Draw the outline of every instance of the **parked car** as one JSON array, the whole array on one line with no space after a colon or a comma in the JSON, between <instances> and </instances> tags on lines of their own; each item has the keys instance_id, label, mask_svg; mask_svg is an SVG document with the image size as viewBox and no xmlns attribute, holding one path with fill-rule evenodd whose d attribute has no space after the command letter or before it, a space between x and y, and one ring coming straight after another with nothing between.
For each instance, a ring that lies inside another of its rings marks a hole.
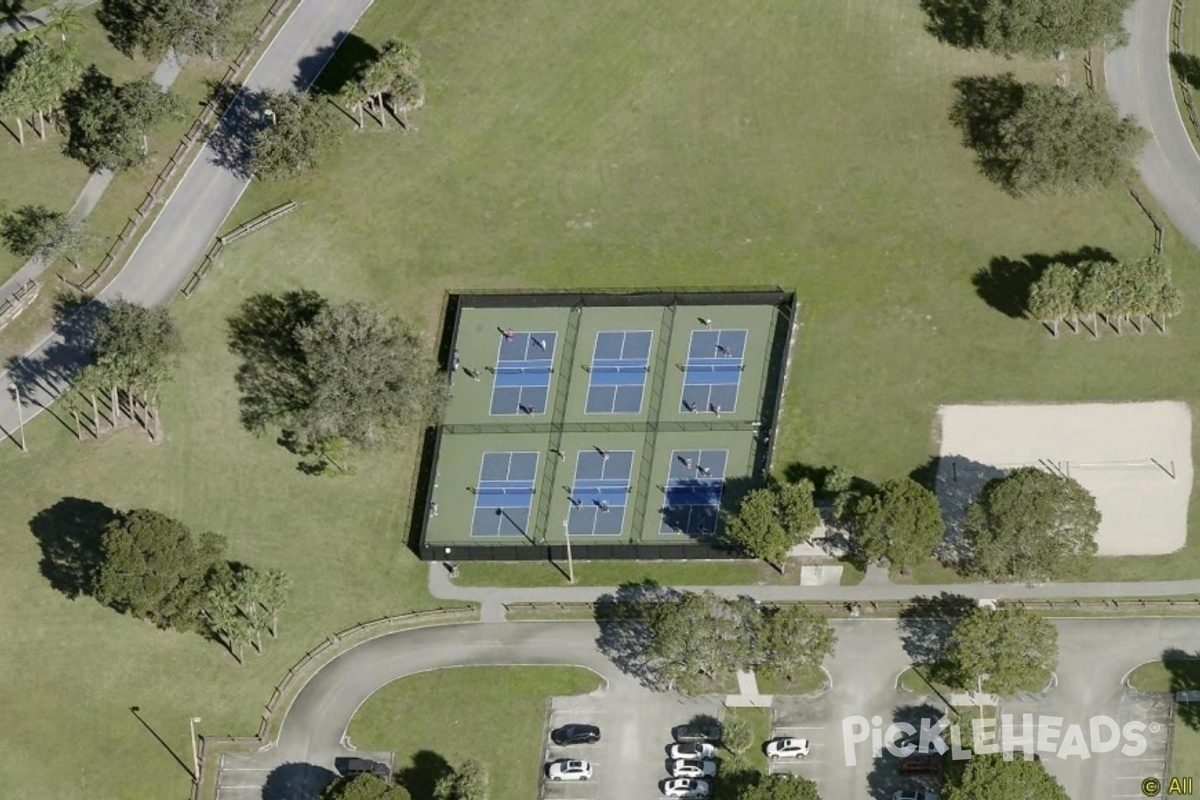
<instances>
[{"instance_id":1,"label":"parked car","mask_svg":"<svg viewBox=\"0 0 1200 800\"><path fill-rule=\"evenodd\" d=\"M669 755L671 759L699 760L711 758L716 754L716 749L714 745L703 742L692 742L688 743L676 743L670 746L669 751Z\"/></svg>"},{"instance_id":2,"label":"parked car","mask_svg":"<svg viewBox=\"0 0 1200 800\"><path fill-rule=\"evenodd\" d=\"M703 742L719 742L722 737L722 732L719 724L687 724L678 726L673 729L673 738L680 743Z\"/></svg>"},{"instance_id":3,"label":"parked car","mask_svg":"<svg viewBox=\"0 0 1200 800\"><path fill-rule=\"evenodd\" d=\"M601 732L599 728L593 725L583 724L567 724L551 732L551 740L556 744L561 746L581 744L591 744L601 740Z\"/></svg>"},{"instance_id":4,"label":"parked car","mask_svg":"<svg viewBox=\"0 0 1200 800\"><path fill-rule=\"evenodd\" d=\"M935 753L915 753L901 759L899 766L899 772L906 774L929 774L941 772L942 767L942 756Z\"/></svg>"},{"instance_id":5,"label":"parked car","mask_svg":"<svg viewBox=\"0 0 1200 800\"><path fill-rule=\"evenodd\" d=\"M679 759L673 761L670 768L670 774L674 777L695 778L712 777L716 775L717 769L717 762L710 759L702 760L689 760Z\"/></svg>"},{"instance_id":6,"label":"parked car","mask_svg":"<svg viewBox=\"0 0 1200 800\"><path fill-rule=\"evenodd\" d=\"M810 743L808 739L792 738L776 738L768 742L766 746L766 754L770 759L789 758L804 758L810 753Z\"/></svg>"},{"instance_id":7,"label":"parked car","mask_svg":"<svg viewBox=\"0 0 1200 800\"><path fill-rule=\"evenodd\" d=\"M922 789L907 789L895 792L892 797L892 800L939 800L939 796L934 792Z\"/></svg>"},{"instance_id":8,"label":"parked car","mask_svg":"<svg viewBox=\"0 0 1200 800\"><path fill-rule=\"evenodd\" d=\"M666 797L679 798L707 798L710 793L711 785L708 781L688 778L675 778L664 782L662 786L662 792Z\"/></svg>"},{"instance_id":9,"label":"parked car","mask_svg":"<svg viewBox=\"0 0 1200 800\"><path fill-rule=\"evenodd\" d=\"M379 762L367 759L352 757L335 759L335 767L342 776L351 776L366 773L374 775L390 784L392 780L392 771L388 766Z\"/></svg>"},{"instance_id":10,"label":"parked car","mask_svg":"<svg viewBox=\"0 0 1200 800\"><path fill-rule=\"evenodd\" d=\"M593 771L590 763L582 760L562 759L551 763L547 766L546 773L548 778L553 781L586 781L592 777Z\"/></svg>"}]
</instances>

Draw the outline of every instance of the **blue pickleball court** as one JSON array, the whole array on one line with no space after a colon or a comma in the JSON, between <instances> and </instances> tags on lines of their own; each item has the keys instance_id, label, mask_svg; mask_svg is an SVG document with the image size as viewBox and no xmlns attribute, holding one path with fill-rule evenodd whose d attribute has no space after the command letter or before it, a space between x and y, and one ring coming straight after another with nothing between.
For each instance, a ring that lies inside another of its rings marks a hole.
<instances>
[{"instance_id":1,"label":"blue pickleball court","mask_svg":"<svg viewBox=\"0 0 1200 800\"><path fill-rule=\"evenodd\" d=\"M483 454L478 482L475 491L475 505L471 533L473 537L525 535L528 530L539 454L535 452L490 451Z\"/></svg>"},{"instance_id":2,"label":"blue pickleball court","mask_svg":"<svg viewBox=\"0 0 1200 800\"><path fill-rule=\"evenodd\" d=\"M569 535L619 535L623 529L623 523L631 489L631 479L634 451L609 451L594 448L578 452L570 497L571 507L567 519Z\"/></svg>"},{"instance_id":3,"label":"blue pickleball court","mask_svg":"<svg viewBox=\"0 0 1200 800\"><path fill-rule=\"evenodd\" d=\"M714 533L718 523L728 455L728 450L673 450L671 456L671 462L665 487L665 499L661 513L660 534L675 533L701 535Z\"/></svg>"},{"instance_id":4,"label":"blue pickleball court","mask_svg":"<svg viewBox=\"0 0 1200 800\"><path fill-rule=\"evenodd\" d=\"M589 380L585 411L589 414L637 414L641 412L653 338L652 331L599 331L596 336L592 361L589 367Z\"/></svg>"},{"instance_id":5,"label":"blue pickleball court","mask_svg":"<svg viewBox=\"0 0 1200 800\"><path fill-rule=\"evenodd\" d=\"M533 416L547 414L547 407L557 333L536 331L513 331L511 340L503 331L498 331L499 343L490 408L490 414L495 416L523 414Z\"/></svg>"},{"instance_id":6,"label":"blue pickleball court","mask_svg":"<svg viewBox=\"0 0 1200 800\"><path fill-rule=\"evenodd\" d=\"M722 413L735 411L741 377L744 370L747 333L746 329L724 329L720 330L696 330L691 333L687 360L683 366L685 375L679 410L686 413Z\"/></svg>"}]
</instances>

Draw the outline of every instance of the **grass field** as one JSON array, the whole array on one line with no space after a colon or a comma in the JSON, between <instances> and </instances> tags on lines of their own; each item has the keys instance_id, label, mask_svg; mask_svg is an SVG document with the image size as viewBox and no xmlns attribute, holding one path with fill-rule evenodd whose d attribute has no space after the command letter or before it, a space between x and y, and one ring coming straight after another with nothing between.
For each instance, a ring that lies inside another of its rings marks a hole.
<instances>
[{"instance_id":1,"label":"grass field","mask_svg":"<svg viewBox=\"0 0 1200 800\"><path fill-rule=\"evenodd\" d=\"M550 697L592 692L602 684L597 675L584 669L553 667L472 667L431 672L395 681L372 696L359 710L348 729L349 738L358 749L391 751L397 754L396 769L415 800L432 800L433 783L448 769L459 769L467 759L478 759L488 768L491 800L520 800L537 796L545 721Z\"/></svg>"},{"instance_id":2,"label":"grass field","mask_svg":"<svg viewBox=\"0 0 1200 800\"><path fill-rule=\"evenodd\" d=\"M1128 685L1136 691L1163 693L1192 688L1200 685L1200 660L1180 660L1167 663L1160 661L1149 662L1138 667L1128 677Z\"/></svg>"},{"instance_id":3,"label":"grass field","mask_svg":"<svg viewBox=\"0 0 1200 800\"><path fill-rule=\"evenodd\" d=\"M375 3L355 33L374 45L400 34L422 48L428 107L411 115L420 132L350 134L322 171L285 184L254 184L232 217L238 221L289 198L301 202L298 213L232 246L191 302L176 305L189 353L162 407L168 441L155 447L132 434L80 445L48 414L29 427L30 455L0 451L6 513L0 521L0 625L0 704L9 720L0 736L0 784L16 797L181 797L188 777L127 711L134 704L177 753L186 753L188 716L200 715L202 732L246 734L285 667L329 632L359 620L429 605L424 572L405 548L415 445L361 457L353 478L307 478L272 437L254 438L240 428L224 321L249 293L306 287L340 299L369 299L434 330L444 291L468 288L779 283L800 293L802 318L777 463L842 464L875 480L907 473L930 458L933 412L942 402L1197 399L1196 382L1184 365L1200 358L1200 315L1189 312L1172 325L1172 335L1052 342L1033 324L1007 315L980 297L972 277L995 258L1099 246L1127 258L1147 252L1152 231L1122 188L1067 198L1011 199L980 178L946 118L956 75L984 71L1052 77L1051 64L1028 65L945 48L924 34L916 0L712 3L705 10L621 1L583 6L533 0L516 12L500 3ZM66 496L122 507L149 506L229 536L234 557L290 572L298 586L278 641L240 670L215 646L190 636L158 632L85 600L68 601L43 579L30 519ZM1199 546L1170 557L1105 561L1105 575L1164 578L1198 574ZM1169 229L1166 248L1186 297L1200 298L1200 259Z\"/></svg>"}]
</instances>

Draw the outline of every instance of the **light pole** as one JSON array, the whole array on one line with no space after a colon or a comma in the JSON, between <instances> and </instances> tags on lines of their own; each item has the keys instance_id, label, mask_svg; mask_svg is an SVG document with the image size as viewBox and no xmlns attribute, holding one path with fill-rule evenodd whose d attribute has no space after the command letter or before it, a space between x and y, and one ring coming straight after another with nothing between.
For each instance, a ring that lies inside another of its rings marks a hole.
<instances>
[{"instance_id":1,"label":"light pole","mask_svg":"<svg viewBox=\"0 0 1200 800\"><path fill-rule=\"evenodd\" d=\"M27 449L25 436L23 428L23 413L20 390L18 384L14 383L9 385L15 396L19 423L18 427L22 452L27 453Z\"/></svg>"},{"instance_id":2,"label":"light pole","mask_svg":"<svg viewBox=\"0 0 1200 800\"><path fill-rule=\"evenodd\" d=\"M564 518L563 525L568 564L568 577L569 583L574 584L573 563L570 541L569 526L569 514Z\"/></svg>"},{"instance_id":3,"label":"light pole","mask_svg":"<svg viewBox=\"0 0 1200 800\"><path fill-rule=\"evenodd\" d=\"M193 769L193 783L199 783L199 764L197 747L195 729L195 725L203 720L198 717L192 717L189 722L191 749L192 747Z\"/></svg>"}]
</instances>

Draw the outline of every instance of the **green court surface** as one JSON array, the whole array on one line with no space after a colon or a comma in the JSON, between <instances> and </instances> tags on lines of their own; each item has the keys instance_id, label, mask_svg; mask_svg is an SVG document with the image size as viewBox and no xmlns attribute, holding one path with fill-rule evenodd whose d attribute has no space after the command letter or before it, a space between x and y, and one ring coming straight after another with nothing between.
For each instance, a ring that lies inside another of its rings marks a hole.
<instances>
[{"instance_id":1,"label":"green court surface","mask_svg":"<svg viewBox=\"0 0 1200 800\"><path fill-rule=\"evenodd\" d=\"M732 293L508 295L461 296L453 300L443 348L453 379L453 395L427 462L430 473L421 536L422 557L511 559L544 555L546 547L569 544L594 557L628 555L631 544L640 556L710 556L723 510L768 467L787 357L795 328L795 297L777 290Z\"/></svg>"}]
</instances>

